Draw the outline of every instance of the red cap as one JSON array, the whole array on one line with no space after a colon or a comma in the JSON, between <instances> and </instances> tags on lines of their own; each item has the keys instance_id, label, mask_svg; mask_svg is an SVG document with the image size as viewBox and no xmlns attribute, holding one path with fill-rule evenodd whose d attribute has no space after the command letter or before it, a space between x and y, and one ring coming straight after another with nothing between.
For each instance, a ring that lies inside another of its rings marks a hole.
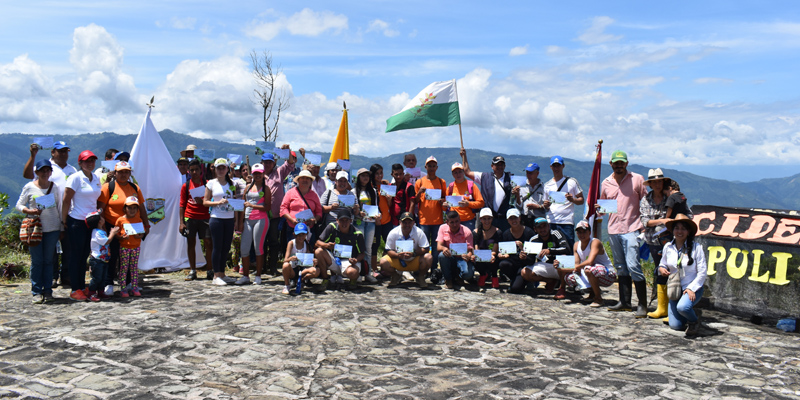
<instances>
[{"instance_id":1,"label":"red cap","mask_svg":"<svg viewBox=\"0 0 800 400\"><path fill-rule=\"evenodd\" d=\"M291 156L296 157L297 157L296 153L294 152L296 151L290 151Z\"/></svg>"},{"instance_id":2,"label":"red cap","mask_svg":"<svg viewBox=\"0 0 800 400\"><path fill-rule=\"evenodd\" d=\"M81 152L78 159L80 161L84 161L88 159L94 157L96 160L97 158L97 157L93 152L89 150L84 150L86 151Z\"/></svg>"}]
</instances>

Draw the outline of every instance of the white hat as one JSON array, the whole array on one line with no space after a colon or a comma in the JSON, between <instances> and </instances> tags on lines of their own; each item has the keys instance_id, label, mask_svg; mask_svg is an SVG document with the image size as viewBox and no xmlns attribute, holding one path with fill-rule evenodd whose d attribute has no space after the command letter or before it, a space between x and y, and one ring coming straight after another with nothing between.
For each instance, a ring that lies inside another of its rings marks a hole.
<instances>
[{"instance_id":1,"label":"white hat","mask_svg":"<svg viewBox=\"0 0 800 400\"><path fill-rule=\"evenodd\" d=\"M325 170L326 171L335 170L339 168L338 164L335 162L330 162L326 165Z\"/></svg>"},{"instance_id":2,"label":"white hat","mask_svg":"<svg viewBox=\"0 0 800 400\"><path fill-rule=\"evenodd\" d=\"M489 217L493 217L493 214L491 209L487 207L486 207L482 209L481 209L479 214L479 218L482 218L487 216Z\"/></svg>"},{"instance_id":3,"label":"white hat","mask_svg":"<svg viewBox=\"0 0 800 400\"><path fill-rule=\"evenodd\" d=\"M506 219L510 219L511 217L515 217L519 218L520 216L520 212L516 208L512 208L508 210L506 215Z\"/></svg>"},{"instance_id":4,"label":"white hat","mask_svg":"<svg viewBox=\"0 0 800 400\"><path fill-rule=\"evenodd\" d=\"M313 182L314 178L313 175L307 170L303 170L294 178L294 182L297 183L298 183L299 179L304 178L308 178L312 180Z\"/></svg>"},{"instance_id":5,"label":"white hat","mask_svg":"<svg viewBox=\"0 0 800 400\"><path fill-rule=\"evenodd\" d=\"M427 165L430 161L437 162L438 165L438 163L437 159L433 156L431 156L427 158L425 164L423 165Z\"/></svg>"},{"instance_id":6,"label":"white hat","mask_svg":"<svg viewBox=\"0 0 800 400\"><path fill-rule=\"evenodd\" d=\"M463 165L461 163L455 162L457 163L452 164L451 169L451 171L453 171L457 169L464 169Z\"/></svg>"},{"instance_id":7,"label":"white hat","mask_svg":"<svg viewBox=\"0 0 800 400\"><path fill-rule=\"evenodd\" d=\"M218 167L223 165L227 167L229 166L228 161L224 158L218 158L214 163L214 168Z\"/></svg>"},{"instance_id":8,"label":"white hat","mask_svg":"<svg viewBox=\"0 0 800 400\"><path fill-rule=\"evenodd\" d=\"M345 180L349 180L349 174L345 171L338 171L336 175L336 180L338 180L344 178Z\"/></svg>"}]
</instances>

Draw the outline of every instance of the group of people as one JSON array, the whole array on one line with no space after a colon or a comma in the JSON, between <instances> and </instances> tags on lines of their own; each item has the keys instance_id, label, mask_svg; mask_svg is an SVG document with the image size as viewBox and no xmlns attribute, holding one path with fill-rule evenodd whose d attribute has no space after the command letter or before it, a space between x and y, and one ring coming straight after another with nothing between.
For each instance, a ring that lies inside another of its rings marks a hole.
<instances>
[{"instance_id":1,"label":"group of people","mask_svg":"<svg viewBox=\"0 0 800 400\"><path fill-rule=\"evenodd\" d=\"M627 170L627 154L617 150L611 155L612 174L602 182L600 199L616 200L617 211L607 215L613 262L585 219L573 226L575 206L584 204L586 198L576 178L564 175L565 159L555 155L549 160L553 178L543 182L537 163L527 164L523 180L507 172L503 156L493 157L490 172L472 171L463 147L460 161L451 165L451 183L438 176L438 160L431 155L420 170L414 153L392 166L390 181L379 164L357 170L353 178L336 163L297 165L297 154L288 147L291 155L279 165L273 153L262 154L258 163L233 165L222 157L207 164L194 157L195 146L187 146L176 163L185 183L181 186L179 232L187 238L190 268L186 280L197 280L196 239L203 240L209 271L205 276L215 285L260 283L264 272L284 275L283 294L301 293L314 277L322 279L317 291L349 281L350 286L389 278L389 288L401 284L406 273L423 289L431 283L454 289L468 284L499 289L501 279L508 279L510 293L523 293L529 285L544 284L544 290L558 300L566 298L568 291L586 291L591 308L604 306L601 289L619 281L619 301L609 311L633 311L631 296L633 287L637 293L636 317L668 318L670 327L696 333L700 318L693 308L702 296L706 270L703 248L693 240L697 229L678 185L656 168L646 178ZM117 276L121 296L139 296L136 262L139 244L149 230L140 191L132 177L127 153L109 149L105 159L118 160L113 171L94 171L96 156L89 151L80 153L77 170L67 163L70 148L63 142L57 142L49 160L35 161L37 149L34 144L24 175L34 179L24 187L16 209L41 218L44 234L41 246L31 247L31 278L35 303L52 299L52 287L68 276L72 299L97 301L113 293L113 279ZM656 264L658 309L647 314L647 290L639 259L640 242L645 241ZM678 273L684 290L680 299L668 299L665 278ZM225 274L234 238L241 268L234 261L238 279ZM56 195L56 207L42 209L35 200L46 193ZM144 225L142 234L129 234L123 228L138 221ZM61 271L57 269L55 245L60 239L62 255ZM84 280L88 257L93 278L87 289ZM377 259L380 244L384 242L383 257Z\"/></svg>"}]
</instances>

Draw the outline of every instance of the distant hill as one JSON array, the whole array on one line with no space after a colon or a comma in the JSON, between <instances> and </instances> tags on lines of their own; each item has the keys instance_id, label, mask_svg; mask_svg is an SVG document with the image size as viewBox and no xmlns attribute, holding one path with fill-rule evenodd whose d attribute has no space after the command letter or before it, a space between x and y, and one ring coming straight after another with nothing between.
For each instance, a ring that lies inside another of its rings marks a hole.
<instances>
[{"instance_id":1,"label":"distant hill","mask_svg":"<svg viewBox=\"0 0 800 400\"><path fill-rule=\"evenodd\" d=\"M665 175L680 183L682 191L686 194L690 204L706 204L724 206L800 210L800 174L785 178L769 179L746 183L708 178L677 170L663 168ZM22 167L29 156L29 146L34 135L16 134L1 134L0 139L3 144L0 150L0 191L9 194L10 200L15 202L25 181L22 177ZM56 140L65 140L71 147L70 163L75 165L79 151L90 149L101 158L108 148L130 151L136 139L136 135L118 135L114 133L105 132L97 134L85 134L66 136L56 136ZM215 149L217 156L230 153L251 155L251 162L255 162L254 147L211 139L200 139L163 129L160 133L168 149L176 160L179 156L179 152L189 144L196 144L198 148ZM416 154L420 168L428 156L433 155L439 160L439 175L448 181L452 180L449 170L451 164L460 160L458 148L418 148L410 152ZM505 156L508 171L516 175L523 175L523 169L529 162L537 162L541 167L540 179L546 180L552 177L549 167L549 156L516 155L498 154ZM565 174L576 178L584 190L588 190L593 162L566 159ZM351 156L352 168L365 167L378 163L388 171L393 163L401 163L404 152L380 157ZM468 159L473 170L489 171L492 157L499 153L475 149L468 149ZM646 176L650 166L631 164L629 170ZM602 169L603 177L608 176L612 171L606 160ZM323 155L323 160L327 159L329 152L306 149L310 152ZM48 156L49 154L40 154L39 159Z\"/></svg>"}]
</instances>

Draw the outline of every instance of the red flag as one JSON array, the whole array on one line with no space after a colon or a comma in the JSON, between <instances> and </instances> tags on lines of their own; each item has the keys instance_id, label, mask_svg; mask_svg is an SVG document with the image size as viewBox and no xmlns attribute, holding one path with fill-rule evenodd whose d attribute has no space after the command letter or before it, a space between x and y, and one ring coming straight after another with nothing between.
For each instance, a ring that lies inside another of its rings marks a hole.
<instances>
[{"instance_id":1,"label":"red flag","mask_svg":"<svg viewBox=\"0 0 800 400\"><path fill-rule=\"evenodd\" d=\"M590 226L594 226L594 218L596 214L596 210L594 206L597 202L600 192L600 188L602 179L601 175L602 157L602 141L599 141L596 147L597 151L596 161L593 168L590 185L589 192L586 203L586 207L585 218L590 222Z\"/></svg>"}]
</instances>

